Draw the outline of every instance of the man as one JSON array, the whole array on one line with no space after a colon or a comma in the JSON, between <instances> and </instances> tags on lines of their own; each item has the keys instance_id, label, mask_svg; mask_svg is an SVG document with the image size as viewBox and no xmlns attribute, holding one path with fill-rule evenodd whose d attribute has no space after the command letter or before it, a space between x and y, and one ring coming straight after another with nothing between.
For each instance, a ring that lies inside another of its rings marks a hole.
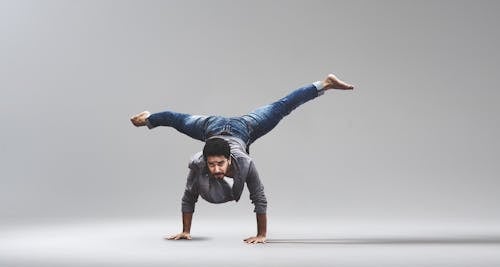
<instances>
[{"instance_id":1,"label":"man","mask_svg":"<svg viewBox=\"0 0 500 267\"><path fill-rule=\"evenodd\" d=\"M302 104L319 96L329 89L351 90L355 87L340 80L334 74L329 74L325 79L298 89L281 99L275 102L257 109L241 117L202 116L166 111L152 114L146 110L132 117L131 122L137 127L146 126L150 129L160 126L174 127L178 131L206 143L202 151L194 155L189 164L189 171L184 194L182 198L182 213L183 229L181 233L167 237L172 240L191 239L190 230L195 204L200 195L207 201L213 203L222 203L234 200L238 202L246 182L250 194L250 198L255 206L257 225L257 235L244 239L245 243L266 243L267 221L266 213L267 201L264 192L264 188L260 180L254 163L249 155L249 147L255 140L264 135L275 127L283 117Z\"/></svg>"}]
</instances>

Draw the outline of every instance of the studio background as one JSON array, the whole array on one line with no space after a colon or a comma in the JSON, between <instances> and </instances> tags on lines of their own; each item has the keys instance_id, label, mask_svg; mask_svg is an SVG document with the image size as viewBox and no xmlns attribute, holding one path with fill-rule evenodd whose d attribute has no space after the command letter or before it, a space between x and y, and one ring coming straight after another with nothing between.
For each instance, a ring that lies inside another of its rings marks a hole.
<instances>
[{"instance_id":1,"label":"studio background","mask_svg":"<svg viewBox=\"0 0 500 267\"><path fill-rule=\"evenodd\" d=\"M269 220L278 219L362 222L367 221L398 221L436 223L494 224L500 221L499 198L499 108L498 76L500 68L499 3L493 1L84 1L0 1L0 107L2 126L0 133L0 219L2 223L107 218L180 217L181 199L186 180L188 159L204 145L170 128L145 129L132 127L129 117L143 110L155 112L167 109L194 114L237 116L274 101L299 87L322 79L330 72L356 86L354 91L331 91L295 110L272 131L250 147L267 195ZM194 224L206 219L254 218L246 188L239 203L212 205L200 198L197 204Z\"/></svg>"}]
</instances>

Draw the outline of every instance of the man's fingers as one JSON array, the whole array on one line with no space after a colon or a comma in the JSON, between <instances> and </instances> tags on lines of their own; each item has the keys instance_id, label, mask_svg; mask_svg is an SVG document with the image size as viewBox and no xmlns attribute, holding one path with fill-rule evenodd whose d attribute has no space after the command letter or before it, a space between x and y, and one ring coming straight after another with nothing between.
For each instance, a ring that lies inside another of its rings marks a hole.
<instances>
[{"instance_id":1,"label":"man's fingers","mask_svg":"<svg viewBox=\"0 0 500 267\"><path fill-rule=\"evenodd\" d=\"M248 244L254 244L258 243L258 240L255 238L249 238L245 239L245 242Z\"/></svg>"},{"instance_id":2,"label":"man's fingers","mask_svg":"<svg viewBox=\"0 0 500 267\"><path fill-rule=\"evenodd\" d=\"M192 238L190 234L186 234L182 233L180 234L172 235L164 238L170 240L175 240L186 239L191 240Z\"/></svg>"},{"instance_id":3,"label":"man's fingers","mask_svg":"<svg viewBox=\"0 0 500 267\"><path fill-rule=\"evenodd\" d=\"M248 244L255 244L262 243L266 243L265 237L264 239L257 237L250 237L243 240L243 241Z\"/></svg>"}]
</instances>

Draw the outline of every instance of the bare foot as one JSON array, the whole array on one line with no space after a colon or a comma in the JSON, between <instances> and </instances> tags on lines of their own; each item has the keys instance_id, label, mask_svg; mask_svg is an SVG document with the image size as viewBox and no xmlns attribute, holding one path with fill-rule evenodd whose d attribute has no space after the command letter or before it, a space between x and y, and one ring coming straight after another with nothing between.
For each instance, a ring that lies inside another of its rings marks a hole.
<instances>
[{"instance_id":1,"label":"bare foot","mask_svg":"<svg viewBox=\"0 0 500 267\"><path fill-rule=\"evenodd\" d=\"M146 119L152 114L148 111L144 111L140 113L136 115L135 115L132 117L130 119L133 125L137 126L135 127L145 126L146 124Z\"/></svg>"},{"instance_id":2,"label":"bare foot","mask_svg":"<svg viewBox=\"0 0 500 267\"><path fill-rule=\"evenodd\" d=\"M323 82L323 85L325 90L331 89L350 90L351 90L355 87L351 85L344 82L339 79L333 74L329 74L325 79Z\"/></svg>"}]
</instances>

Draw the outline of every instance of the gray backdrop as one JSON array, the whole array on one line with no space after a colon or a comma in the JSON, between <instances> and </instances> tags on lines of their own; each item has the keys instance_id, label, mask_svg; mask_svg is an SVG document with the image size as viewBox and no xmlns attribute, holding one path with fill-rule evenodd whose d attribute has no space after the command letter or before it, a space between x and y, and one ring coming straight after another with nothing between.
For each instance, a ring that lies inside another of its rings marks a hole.
<instances>
[{"instance_id":1,"label":"gray backdrop","mask_svg":"<svg viewBox=\"0 0 500 267\"><path fill-rule=\"evenodd\" d=\"M169 128L137 129L130 124L129 117L143 110L155 112L167 109L196 114L240 115L283 96L295 88L324 78L330 71L356 86L354 91L330 91L296 110L267 135L252 145L252 153L264 184L269 203L268 212L270 218L338 220L372 220L498 222L500 142L498 75L500 70L499 1L118 1L0 1L0 107L2 126L0 133L0 221L28 221L56 218L137 217L178 217L189 157L204 145ZM203 218L254 217L246 190L239 203L212 205L199 198L196 213Z\"/></svg>"}]
</instances>

